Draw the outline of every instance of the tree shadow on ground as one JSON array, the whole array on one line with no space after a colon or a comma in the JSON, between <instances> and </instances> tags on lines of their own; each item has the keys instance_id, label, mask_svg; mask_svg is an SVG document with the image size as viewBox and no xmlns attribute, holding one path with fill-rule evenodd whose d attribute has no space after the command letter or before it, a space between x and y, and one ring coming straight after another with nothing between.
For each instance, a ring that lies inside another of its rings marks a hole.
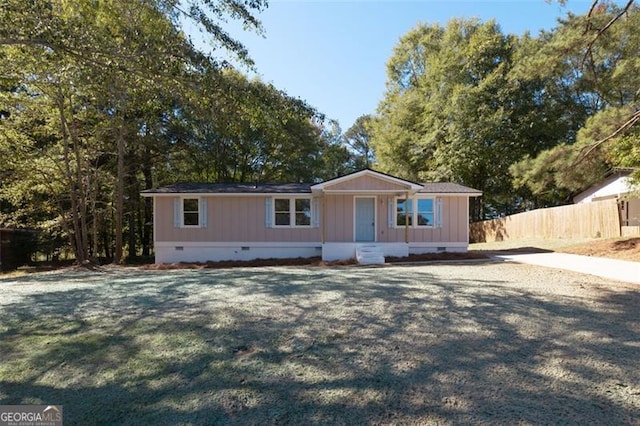
<instances>
[{"instance_id":1,"label":"tree shadow on ground","mask_svg":"<svg viewBox=\"0 0 640 426\"><path fill-rule=\"evenodd\" d=\"M613 242L612 246L613 246L614 250L629 250L634 249L640 245L640 238L636 237L632 238L630 238Z\"/></svg>"},{"instance_id":2,"label":"tree shadow on ground","mask_svg":"<svg viewBox=\"0 0 640 426\"><path fill-rule=\"evenodd\" d=\"M554 251L552 250L536 247L527 246L529 247L521 247L507 249L495 250L493 252L504 253L530 254L551 253Z\"/></svg>"},{"instance_id":3,"label":"tree shadow on ground","mask_svg":"<svg viewBox=\"0 0 640 426\"><path fill-rule=\"evenodd\" d=\"M64 288L48 283L42 291L31 276L10 283L15 298L0 307L0 403L5 404L41 403L65 405L65 422L72 424L138 424L143 423L240 424L519 423L632 424L640 415L640 374L636 368L640 352L640 293L633 287L612 288L569 278L545 285L573 286L585 292L572 295L518 285L518 276L529 270L510 264L511 275L493 279L492 264L455 267L331 268L276 268L74 275L71 279L57 275Z\"/></svg>"}]
</instances>

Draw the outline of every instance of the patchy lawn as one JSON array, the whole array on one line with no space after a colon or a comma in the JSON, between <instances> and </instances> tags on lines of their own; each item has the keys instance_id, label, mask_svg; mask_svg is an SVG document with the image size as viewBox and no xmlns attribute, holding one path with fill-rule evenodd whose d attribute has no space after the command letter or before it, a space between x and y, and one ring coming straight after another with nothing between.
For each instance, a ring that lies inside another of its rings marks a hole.
<instances>
[{"instance_id":1,"label":"patchy lawn","mask_svg":"<svg viewBox=\"0 0 640 426\"><path fill-rule=\"evenodd\" d=\"M625 238L603 239L594 240L590 242L561 248L556 251L568 253L591 256L613 258L617 259L635 261L640 262L640 237L634 237L632 238Z\"/></svg>"},{"instance_id":2,"label":"patchy lawn","mask_svg":"<svg viewBox=\"0 0 640 426\"><path fill-rule=\"evenodd\" d=\"M523 265L476 263L452 265L361 267L277 267L157 271L112 268L99 272L66 271L0 279L0 404L64 404L65 424L276 424L503 423L636 424L640 414L640 288L578 274Z\"/></svg>"},{"instance_id":3,"label":"patchy lawn","mask_svg":"<svg viewBox=\"0 0 640 426\"><path fill-rule=\"evenodd\" d=\"M640 262L640 238L636 237L625 237L621 238L601 239L534 239L510 240L497 242L479 243L470 244L470 249L479 253L490 251L514 250L523 251L551 251L624 260L636 261Z\"/></svg>"}]
</instances>

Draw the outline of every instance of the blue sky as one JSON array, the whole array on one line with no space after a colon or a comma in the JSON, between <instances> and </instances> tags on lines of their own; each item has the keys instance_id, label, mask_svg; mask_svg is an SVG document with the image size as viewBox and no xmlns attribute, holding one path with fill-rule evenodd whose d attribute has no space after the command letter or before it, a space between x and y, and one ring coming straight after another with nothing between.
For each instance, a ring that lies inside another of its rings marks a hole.
<instances>
[{"instance_id":1,"label":"blue sky","mask_svg":"<svg viewBox=\"0 0 640 426\"><path fill-rule=\"evenodd\" d=\"M343 131L347 130L359 115L374 113L384 93L386 77L386 63L400 37L421 22L444 24L452 18L461 17L468 18L475 17L485 21L495 18L505 33L520 34L527 30L535 35L542 29L555 28L558 17L563 17L570 11L580 14L588 12L592 0L569 0L564 8L555 1L549 3L543 0L517 0L437 1L433 0L411 1L389 0L270 0L269 8L259 15L265 30L264 38L256 34L243 31L239 25L231 22L227 27L232 35L244 43L256 64L257 73L246 71L249 76L257 76L293 96L305 100L329 118L338 120Z\"/></svg>"}]
</instances>

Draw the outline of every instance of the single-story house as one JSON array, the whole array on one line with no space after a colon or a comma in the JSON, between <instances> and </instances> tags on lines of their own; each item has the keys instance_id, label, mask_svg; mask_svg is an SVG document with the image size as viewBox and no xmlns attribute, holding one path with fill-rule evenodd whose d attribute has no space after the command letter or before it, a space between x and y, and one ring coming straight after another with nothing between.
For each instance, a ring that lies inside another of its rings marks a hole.
<instances>
[{"instance_id":1,"label":"single-story house","mask_svg":"<svg viewBox=\"0 0 640 426\"><path fill-rule=\"evenodd\" d=\"M142 196L154 198L154 239L156 263L232 260L250 260L260 258L321 257L325 260L356 258L357 248L365 245L378 251L385 256L406 256L412 253L441 252L466 252L469 240L469 198L482 195L480 191L453 183L434 183L420 184L368 169L319 183L209 183L203 184L181 183L143 191Z\"/></svg>"},{"instance_id":2,"label":"single-story house","mask_svg":"<svg viewBox=\"0 0 640 426\"><path fill-rule=\"evenodd\" d=\"M630 177L631 172L627 170L618 170L607 176L604 180L577 194L573 199L575 204L587 203L609 199L617 199L619 207L621 226L640 226L640 187L632 183Z\"/></svg>"}]
</instances>

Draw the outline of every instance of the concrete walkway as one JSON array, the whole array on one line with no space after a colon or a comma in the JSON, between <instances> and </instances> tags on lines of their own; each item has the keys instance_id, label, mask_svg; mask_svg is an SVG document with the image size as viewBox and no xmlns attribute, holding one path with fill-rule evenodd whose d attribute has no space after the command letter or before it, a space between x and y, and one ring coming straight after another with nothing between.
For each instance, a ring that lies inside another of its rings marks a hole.
<instances>
[{"instance_id":1,"label":"concrete walkway","mask_svg":"<svg viewBox=\"0 0 640 426\"><path fill-rule=\"evenodd\" d=\"M495 260L509 261L567 270L598 276L615 280L640 284L640 262L627 261L596 257L583 256L579 255L549 252L551 253L519 254L521 253L505 254L496 254L492 256Z\"/></svg>"}]
</instances>

